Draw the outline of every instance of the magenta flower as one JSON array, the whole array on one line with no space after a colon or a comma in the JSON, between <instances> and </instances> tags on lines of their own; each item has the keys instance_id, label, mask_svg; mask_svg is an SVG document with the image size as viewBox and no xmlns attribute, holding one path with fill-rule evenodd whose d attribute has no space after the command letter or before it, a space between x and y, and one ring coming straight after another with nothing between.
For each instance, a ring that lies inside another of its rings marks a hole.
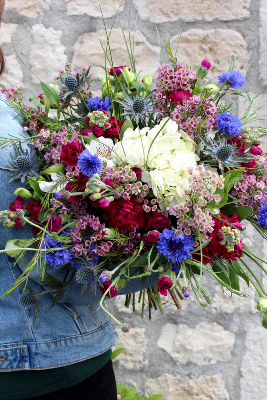
<instances>
[{"instance_id":1,"label":"magenta flower","mask_svg":"<svg viewBox=\"0 0 267 400\"><path fill-rule=\"evenodd\" d=\"M158 292L165 296L167 296L167 289L169 289L171 288L173 284L172 280L168 277L166 276L162 276L162 277L158 279L157 283L158 287Z\"/></svg>"},{"instance_id":2,"label":"magenta flower","mask_svg":"<svg viewBox=\"0 0 267 400\"><path fill-rule=\"evenodd\" d=\"M206 59L201 62L201 66L207 69L208 71L210 69L211 65L211 63L207 60Z\"/></svg>"}]
</instances>

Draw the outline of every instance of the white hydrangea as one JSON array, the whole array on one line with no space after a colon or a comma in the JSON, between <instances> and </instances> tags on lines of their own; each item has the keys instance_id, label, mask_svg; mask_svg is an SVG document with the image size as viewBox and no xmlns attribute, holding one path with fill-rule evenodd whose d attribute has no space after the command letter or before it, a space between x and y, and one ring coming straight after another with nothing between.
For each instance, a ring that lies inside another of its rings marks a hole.
<instances>
[{"instance_id":1,"label":"white hydrangea","mask_svg":"<svg viewBox=\"0 0 267 400\"><path fill-rule=\"evenodd\" d=\"M175 121L169 120L166 124L167 118L165 118L157 125L151 129L147 127L141 130L129 128L125 131L122 142L118 142L114 147L113 150L116 155L117 164L126 163L133 167L141 168L142 172L142 180L147 183L152 190L155 196L163 198L162 207L168 206L172 201L177 204L185 200L184 189L189 189L189 180L190 174L185 172L190 167L194 169L199 159L195 152L196 148L194 141L183 131L179 131Z\"/></svg>"}]
</instances>

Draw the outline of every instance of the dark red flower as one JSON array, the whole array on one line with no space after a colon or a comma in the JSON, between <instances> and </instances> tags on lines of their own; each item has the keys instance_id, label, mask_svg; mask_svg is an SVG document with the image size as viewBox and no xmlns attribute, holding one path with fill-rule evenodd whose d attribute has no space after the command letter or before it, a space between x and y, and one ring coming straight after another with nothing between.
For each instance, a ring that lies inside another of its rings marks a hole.
<instances>
[{"instance_id":1,"label":"dark red flower","mask_svg":"<svg viewBox=\"0 0 267 400\"><path fill-rule=\"evenodd\" d=\"M154 243L157 242L159 236L159 232L155 231L151 231L147 234L149 235L147 236L150 243Z\"/></svg>"},{"instance_id":2,"label":"dark red flower","mask_svg":"<svg viewBox=\"0 0 267 400\"><path fill-rule=\"evenodd\" d=\"M106 281L100 284L99 282L99 287L102 294L104 294L108 288L109 288L112 283L112 281ZM111 291L106 294L109 298L115 297L117 294L117 288L114 286L112 286L110 290Z\"/></svg>"},{"instance_id":3,"label":"dark red flower","mask_svg":"<svg viewBox=\"0 0 267 400\"><path fill-rule=\"evenodd\" d=\"M53 214L55 215L52 215L49 221L48 228L49 229L53 231L59 231L62 227L62 217L58 216L60 215Z\"/></svg>"},{"instance_id":4,"label":"dark red flower","mask_svg":"<svg viewBox=\"0 0 267 400\"><path fill-rule=\"evenodd\" d=\"M26 206L27 212L28 210L31 214L30 216L31 220L40 224L44 224L39 221L38 217L42 209L42 207L40 201L31 201L33 202L29 202ZM33 227L32 230L34 235L38 235L40 233L40 229L36 227Z\"/></svg>"},{"instance_id":5,"label":"dark red flower","mask_svg":"<svg viewBox=\"0 0 267 400\"><path fill-rule=\"evenodd\" d=\"M104 136L104 132L102 128L96 125L94 125L90 128L92 133L97 137L99 137Z\"/></svg>"},{"instance_id":6,"label":"dark red flower","mask_svg":"<svg viewBox=\"0 0 267 400\"><path fill-rule=\"evenodd\" d=\"M201 66L207 69L208 70L209 70L211 66L211 62L209 62L209 61L205 59L205 61L204 59L201 63Z\"/></svg>"},{"instance_id":7,"label":"dark red flower","mask_svg":"<svg viewBox=\"0 0 267 400\"><path fill-rule=\"evenodd\" d=\"M90 123L90 118L87 116L85 119L85 123L88 124Z\"/></svg>"},{"instance_id":8,"label":"dark red flower","mask_svg":"<svg viewBox=\"0 0 267 400\"><path fill-rule=\"evenodd\" d=\"M88 136L88 135L91 131L88 129L84 129L81 131L81 135L84 136Z\"/></svg>"},{"instance_id":9,"label":"dark red flower","mask_svg":"<svg viewBox=\"0 0 267 400\"><path fill-rule=\"evenodd\" d=\"M130 72L131 70L131 69L125 65L125 66L114 67L109 70L109 75L111 76L120 76L124 67L127 67ZM115 75L114 74L115 71Z\"/></svg>"},{"instance_id":10,"label":"dark red flower","mask_svg":"<svg viewBox=\"0 0 267 400\"><path fill-rule=\"evenodd\" d=\"M62 148L61 155L60 157L64 164L68 166L76 167L77 165L79 155L83 152L83 148L81 144L77 142L72 142L67 144Z\"/></svg>"},{"instance_id":11,"label":"dark red flower","mask_svg":"<svg viewBox=\"0 0 267 400\"><path fill-rule=\"evenodd\" d=\"M22 223L21 222L20 218L16 218L15 221L15 227L23 227Z\"/></svg>"},{"instance_id":12,"label":"dark red flower","mask_svg":"<svg viewBox=\"0 0 267 400\"><path fill-rule=\"evenodd\" d=\"M123 227L128 230L133 230L135 226L134 219L135 216L133 204L128 200L123 200L121 201L117 200L113 200L109 205L103 217L105 221L109 223L110 227L114 228L118 228Z\"/></svg>"},{"instance_id":13,"label":"dark red flower","mask_svg":"<svg viewBox=\"0 0 267 400\"><path fill-rule=\"evenodd\" d=\"M175 91L171 92L167 95L165 96L168 98L176 104L180 103L182 105L184 101L184 99L188 99L192 97L192 95L190 92L183 90L178 90L180 91Z\"/></svg>"},{"instance_id":14,"label":"dark red flower","mask_svg":"<svg viewBox=\"0 0 267 400\"><path fill-rule=\"evenodd\" d=\"M160 212L153 212L150 214L148 214L149 218L146 223L146 225L145 229L148 231L152 230L156 230L160 232L162 232L165 228L169 229L170 225L170 223L169 218L162 213Z\"/></svg>"},{"instance_id":15,"label":"dark red flower","mask_svg":"<svg viewBox=\"0 0 267 400\"><path fill-rule=\"evenodd\" d=\"M23 205L25 202L25 201L21 196L17 196L15 201L11 202L10 207L10 211L16 211L18 209L23 209Z\"/></svg>"},{"instance_id":16,"label":"dark red flower","mask_svg":"<svg viewBox=\"0 0 267 400\"><path fill-rule=\"evenodd\" d=\"M167 289L169 289L171 288L173 284L172 280L168 277L166 276L162 276L162 277L158 279L157 283L158 287L158 292L165 296L167 296Z\"/></svg>"},{"instance_id":17,"label":"dark red flower","mask_svg":"<svg viewBox=\"0 0 267 400\"><path fill-rule=\"evenodd\" d=\"M250 153L254 155L261 155L263 152L261 148L259 147L251 147L250 149Z\"/></svg>"},{"instance_id":18,"label":"dark red flower","mask_svg":"<svg viewBox=\"0 0 267 400\"><path fill-rule=\"evenodd\" d=\"M89 181L89 177L84 176L81 172L77 178L77 181L68 182L65 188L65 190L69 191L70 193L73 192L82 192L84 191L86 187L86 183ZM80 196L71 196L68 200L69 202L78 201L82 200L83 195L78 195Z\"/></svg>"},{"instance_id":19,"label":"dark red flower","mask_svg":"<svg viewBox=\"0 0 267 400\"><path fill-rule=\"evenodd\" d=\"M142 174L142 170L141 169L137 167L134 167L131 169L135 172L137 179L140 179Z\"/></svg>"},{"instance_id":20,"label":"dark red flower","mask_svg":"<svg viewBox=\"0 0 267 400\"><path fill-rule=\"evenodd\" d=\"M116 117L111 117L108 121L109 124L111 125L110 128L104 131L103 136L106 138L110 138L119 139L119 133L124 122L117 119L114 118Z\"/></svg>"}]
</instances>

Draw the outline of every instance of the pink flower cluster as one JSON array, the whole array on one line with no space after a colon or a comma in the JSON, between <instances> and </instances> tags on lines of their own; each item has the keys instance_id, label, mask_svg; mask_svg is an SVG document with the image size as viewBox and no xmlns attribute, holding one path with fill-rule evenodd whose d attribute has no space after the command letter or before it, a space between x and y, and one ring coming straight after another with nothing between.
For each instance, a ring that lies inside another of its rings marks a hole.
<instances>
[{"instance_id":1,"label":"pink flower cluster","mask_svg":"<svg viewBox=\"0 0 267 400\"><path fill-rule=\"evenodd\" d=\"M172 113L172 119L178 124L178 128L187 132L187 134L195 137L196 140L199 135L199 130L200 126L208 130L217 129L216 118L217 108L211 98L203 99L196 95L186 100L185 104L178 104Z\"/></svg>"},{"instance_id":2,"label":"pink flower cluster","mask_svg":"<svg viewBox=\"0 0 267 400\"><path fill-rule=\"evenodd\" d=\"M238 205L245 205L249 206L253 208L254 212L258 212L259 207L267 201L267 173L265 172L258 176L254 174L249 174L245 173L243 174L244 180L241 182L237 182L234 186L234 188L231 193L235 198L240 199L244 199L240 201L239 200Z\"/></svg>"},{"instance_id":3,"label":"pink flower cluster","mask_svg":"<svg viewBox=\"0 0 267 400\"><path fill-rule=\"evenodd\" d=\"M191 72L192 71L188 68L182 63L177 63L175 67L171 67L170 68L168 64L164 64L157 69L158 75L156 86L156 90L153 95L154 100L156 101L158 106L157 110L161 112L166 116L170 110L171 100L167 98L170 92L179 91L188 91L190 94L192 91L190 85L193 81L197 79L197 76Z\"/></svg>"},{"instance_id":4,"label":"pink flower cluster","mask_svg":"<svg viewBox=\"0 0 267 400\"><path fill-rule=\"evenodd\" d=\"M13 86L7 90L3 85L0 85L0 93L4 94L5 95L7 99L11 100L15 100L15 95L17 94L21 94L20 89L18 85Z\"/></svg>"},{"instance_id":5,"label":"pink flower cluster","mask_svg":"<svg viewBox=\"0 0 267 400\"><path fill-rule=\"evenodd\" d=\"M204 242L208 237L208 233L212 233L214 222L210 213L210 212L206 207L210 201L215 200L215 202L219 202L222 198L217 194L212 194L218 186L221 190L224 186L223 181L223 177L216 174L210 171L206 171L202 165L196 166L196 168L190 179L190 189L184 191L188 198L185 202L178 205L172 204L167 208L170 215L176 216L177 220L177 234L190 235L199 230L201 233L201 238Z\"/></svg>"}]
</instances>

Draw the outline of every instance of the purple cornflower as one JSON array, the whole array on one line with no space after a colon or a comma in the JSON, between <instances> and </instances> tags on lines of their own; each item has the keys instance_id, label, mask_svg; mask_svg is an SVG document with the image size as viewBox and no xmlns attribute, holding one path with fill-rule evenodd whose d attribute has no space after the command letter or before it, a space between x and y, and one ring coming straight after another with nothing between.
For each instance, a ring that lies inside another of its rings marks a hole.
<instances>
[{"instance_id":1,"label":"purple cornflower","mask_svg":"<svg viewBox=\"0 0 267 400\"><path fill-rule=\"evenodd\" d=\"M91 154L90 151L86 150L79 155L78 160L78 164L77 164L79 168L83 174L84 175L88 177L92 177L95 173L100 173L101 169L101 163L102 165L100 158L95 155Z\"/></svg>"},{"instance_id":2,"label":"purple cornflower","mask_svg":"<svg viewBox=\"0 0 267 400\"><path fill-rule=\"evenodd\" d=\"M104 111L108 111L109 109L113 107L112 102L109 98L108 96L104 98L101 98L97 96L95 97L93 97L88 100L88 107L89 107L94 110Z\"/></svg>"},{"instance_id":3,"label":"purple cornflower","mask_svg":"<svg viewBox=\"0 0 267 400\"><path fill-rule=\"evenodd\" d=\"M218 76L218 82L221 83L225 83L226 81L235 89L240 88L244 86L246 82L246 79L240 71L236 70L232 70L229 72L222 71L224 72Z\"/></svg>"},{"instance_id":4,"label":"purple cornflower","mask_svg":"<svg viewBox=\"0 0 267 400\"><path fill-rule=\"evenodd\" d=\"M232 114L228 114L226 110L225 111L217 113L217 126L219 131L224 134L228 133L228 136L237 136L241 133L242 129L242 125L240 119Z\"/></svg>"},{"instance_id":5,"label":"purple cornflower","mask_svg":"<svg viewBox=\"0 0 267 400\"><path fill-rule=\"evenodd\" d=\"M175 236L174 230L169 230L165 228L159 236L157 247L158 252L164 256L167 260L173 263L180 263L188 258L192 258L191 252L194 248L194 240L192 236L187 236L179 235Z\"/></svg>"}]
</instances>

